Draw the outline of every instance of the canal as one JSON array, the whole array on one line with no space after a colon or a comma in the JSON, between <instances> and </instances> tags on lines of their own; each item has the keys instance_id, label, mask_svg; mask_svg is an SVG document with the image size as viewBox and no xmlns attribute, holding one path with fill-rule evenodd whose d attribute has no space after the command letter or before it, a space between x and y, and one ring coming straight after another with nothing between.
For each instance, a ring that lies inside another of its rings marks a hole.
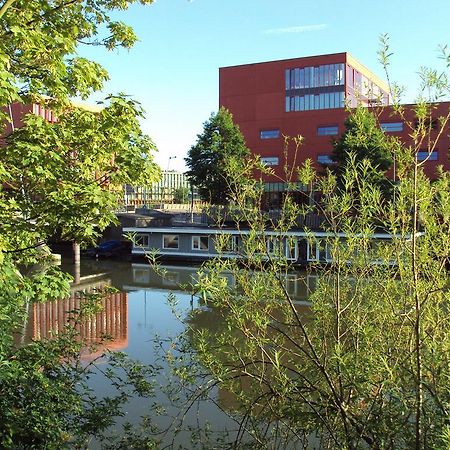
<instances>
[{"instance_id":1,"label":"canal","mask_svg":"<svg viewBox=\"0 0 450 450\"><path fill-rule=\"evenodd\" d=\"M111 433L121 433L121 424L128 422L138 426L143 416L149 416L152 424L165 431L156 436L165 445L186 448L197 448L192 436L202 440L206 439L189 430L213 430L211 441L219 441L222 434L230 438L239 426L233 418L230 409L234 402L228 393L217 389L209 390L209 397L184 403L181 398L173 399L179 380L172 376L166 357L168 352L177 347L177 338L185 329L187 320L194 310L199 320L189 321L191 327L199 326L211 329L219 326L220 317L185 289L196 280L197 267L181 266L164 266L165 276L158 275L148 264L106 260L81 260L79 283L73 285L71 298L50 303L32 305L24 339L38 339L48 337L65 322L65 313L77 308L76 291L92 292L108 285L114 286L119 292L106 296L102 311L80 327L80 334L88 342L97 343L105 334L112 338L93 352L84 356L86 364L95 359L98 368L90 379L91 388L101 397L116 394L114 386L105 382L103 374L108 368L99 356L106 350L125 352L131 359L159 369L155 374L155 393L150 399L136 397L127 403L124 413ZM294 273L286 278L286 288L300 309L308 309L307 292L314 287L315 278L302 273ZM74 274L74 266L63 261L62 270ZM100 448L98 443L93 442L89 448Z\"/></svg>"}]
</instances>

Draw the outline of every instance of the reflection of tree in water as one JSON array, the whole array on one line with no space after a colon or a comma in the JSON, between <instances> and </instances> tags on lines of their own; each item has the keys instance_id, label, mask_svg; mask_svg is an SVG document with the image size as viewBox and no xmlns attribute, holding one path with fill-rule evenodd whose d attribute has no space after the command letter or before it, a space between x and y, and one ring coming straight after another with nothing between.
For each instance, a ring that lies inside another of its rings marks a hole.
<instances>
[{"instance_id":1,"label":"reflection of tree in water","mask_svg":"<svg viewBox=\"0 0 450 450\"><path fill-rule=\"evenodd\" d=\"M261 297L252 310L259 319L266 321L265 345L260 348L261 334L260 324L256 326L254 317L248 317L241 322L238 328L235 323L237 310L242 311L239 301L245 302L246 282L248 276L255 278L261 274L249 273L245 276L233 277L233 283L228 283L227 295L223 296L222 306L204 299L202 307L194 309L186 320L187 326L185 337L194 352L194 357L200 366L199 371L211 370L220 382L213 385L217 387L217 401L221 408L234 418L237 425L236 430L228 435L227 439L235 445L240 446L250 442L263 448L267 443L266 438L272 435L272 445L277 446L290 434L290 441L303 445L307 440L306 435L296 434L281 422L277 422L277 409L279 405L272 387L283 380L277 380L278 373L272 369L266 352L271 352L273 348L284 349L284 354L279 355L280 364L293 369L286 372L286 376L295 378L295 368L301 357L298 351L297 344L290 336L298 331L292 321L293 315L280 295L278 299L272 294L278 289L264 289L265 283L271 284L274 280L261 278ZM315 277L308 279L305 275L291 274L290 277L283 277L282 290L296 295L295 314L301 317L304 323L309 323L312 313L309 304L306 300L311 286L315 284Z\"/></svg>"},{"instance_id":2,"label":"reflection of tree in water","mask_svg":"<svg viewBox=\"0 0 450 450\"><path fill-rule=\"evenodd\" d=\"M72 284L70 297L54 301L30 304L22 328L15 335L17 348L11 370L17 362L15 380L3 379L0 390L5 413L0 415L3 426L13 423L20 427L15 433L14 444L21 448L61 448L67 444L76 448L84 448L92 438L118 449L123 442L134 443L139 448L154 448L156 440L151 434L155 429L152 424L147 432L136 426L133 430L125 428L112 436L114 422L118 417L123 416L128 400L136 397L153 398L154 380L159 369L155 366L146 366L131 360L123 353L118 351L128 346L128 294L110 289L109 280L102 276L91 276L82 282ZM94 378L111 387L109 395L100 395L92 390L89 378ZM29 405L43 413L39 420L28 413ZM9 415L13 414L12 422Z\"/></svg>"}]
</instances>

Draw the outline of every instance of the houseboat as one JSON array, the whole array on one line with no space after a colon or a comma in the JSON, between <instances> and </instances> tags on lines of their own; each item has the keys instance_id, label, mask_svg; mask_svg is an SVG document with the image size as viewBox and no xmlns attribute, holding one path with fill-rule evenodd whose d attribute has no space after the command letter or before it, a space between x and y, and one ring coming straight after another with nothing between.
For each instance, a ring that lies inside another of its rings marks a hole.
<instances>
[{"instance_id":1,"label":"houseboat","mask_svg":"<svg viewBox=\"0 0 450 450\"><path fill-rule=\"evenodd\" d=\"M327 264L332 262L332 247L337 239L343 243L348 237L346 233L314 232L293 230L289 231L269 231L259 232L249 229L198 227L125 227L123 232L132 242L132 257L143 257L150 252L165 260L203 261L220 256L222 258L245 258L249 256L248 248L252 249L252 256L259 256L263 259L276 258L281 258L293 264L305 265L319 262ZM369 237L374 248L381 242L385 242L400 237L385 233L373 233Z\"/></svg>"}]
</instances>

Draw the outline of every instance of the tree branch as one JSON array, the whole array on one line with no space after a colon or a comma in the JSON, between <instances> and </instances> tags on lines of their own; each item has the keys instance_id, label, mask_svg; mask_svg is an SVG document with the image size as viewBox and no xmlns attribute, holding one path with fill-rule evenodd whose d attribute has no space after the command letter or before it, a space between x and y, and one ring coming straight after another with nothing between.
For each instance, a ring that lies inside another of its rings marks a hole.
<instances>
[{"instance_id":1,"label":"tree branch","mask_svg":"<svg viewBox=\"0 0 450 450\"><path fill-rule=\"evenodd\" d=\"M12 5L15 1L16 0L6 0L6 1L0 9L0 20L6 12Z\"/></svg>"}]
</instances>

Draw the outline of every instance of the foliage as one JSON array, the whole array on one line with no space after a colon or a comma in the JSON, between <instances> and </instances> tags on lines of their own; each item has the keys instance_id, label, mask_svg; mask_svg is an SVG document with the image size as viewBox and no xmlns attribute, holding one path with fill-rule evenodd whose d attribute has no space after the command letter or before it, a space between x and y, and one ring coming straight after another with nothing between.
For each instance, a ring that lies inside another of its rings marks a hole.
<instances>
[{"instance_id":1,"label":"foliage","mask_svg":"<svg viewBox=\"0 0 450 450\"><path fill-rule=\"evenodd\" d=\"M189 201L190 190L187 186L183 186L175 189L173 193L174 197L174 203L183 204L188 203Z\"/></svg>"},{"instance_id":2,"label":"foliage","mask_svg":"<svg viewBox=\"0 0 450 450\"><path fill-rule=\"evenodd\" d=\"M241 426L230 445L236 448L250 443L258 448L310 448L351 449L448 448L450 441L448 419L450 403L450 288L448 272L450 257L450 174L440 171L432 182L423 173L423 161L417 161L417 153L427 142L429 155L450 119L450 111L438 120L443 130L429 134L434 107L422 97L417 104L411 146L401 146L396 142L384 150L396 152L398 182L391 197L385 199L376 173L380 170L380 163L355 158L342 174L340 185L332 172L320 177L312 172L310 161L300 170L301 182L314 181L322 193L319 208L326 217L326 236L319 239L311 232L305 243L319 245L323 254L327 248L332 258L325 267L319 262L308 267L307 277L315 285L307 284L309 308L305 308L290 291L290 280L302 278L285 256L285 243L298 215L307 213L309 207L299 207L286 195L281 216L275 221L254 208L249 211L247 199L237 190L233 198L250 225L235 253L245 257L245 261L220 257L203 265L193 290L205 303L205 308L194 310L186 323L191 326L183 337L194 345L199 370L213 375L200 389L218 385L223 399L226 393L234 399L224 405ZM379 232L389 234L389 239L375 240L374 235ZM268 228L278 233L276 242L265 233ZM225 236L218 239L225 251L230 252ZM215 316L214 327L207 327L206 316ZM428 82L428 90L436 86Z\"/></svg>"},{"instance_id":3,"label":"foliage","mask_svg":"<svg viewBox=\"0 0 450 450\"><path fill-rule=\"evenodd\" d=\"M185 160L189 169L187 174L192 183L196 186L202 199L213 204L226 204L230 196L230 178L226 168L227 160L232 159L238 160L243 163L250 154L238 126L233 123L232 114L222 107L216 114L212 114L209 120L204 123L203 133L197 136L197 142L191 147Z\"/></svg>"},{"instance_id":4,"label":"foliage","mask_svg":"<svg viewBox=\"0 0 450 450\"><path fill-rule=\"evenodd\" d=\"M142 113L135 101L118 97L110 97L108 106L97 113L71 108L62 112L57 123L52 124L37 116L29 115L25 120L25 125L7 138L7 144L2 153L1 160L5 173L0 179L5 187L0 197L3 219L2 230L13 230L15 235L14 245L32 245L33 241L43 242L57 230L63 239L75 239L79 242L92 241L107 225L115 220L114 210L121 193L122 184L133 182L143 185L156 176L156 166L152 163L151 152L155 147L148 137L141 134L138 120Z\"/></svg>"},{"instance_id":5,"label":"foliage","mask_svg":"<svg viewBox=\"0 0 450 450\"><path fill-rule=\"evenodd\" d=\"M332 159L336 164L333 169L337 177L338 183L342 186L344 182L344 172L365 160L369 161L371 170L370 176L370 181L374 184L379 185L386 194L390 189L390 183L386 176L386 172L391 166L393 162L393 153L397 144L395 138L387 135L381 130L375 113L362 106L360 106L351 112L345 122L346 129L340 138L333 143L333 148Z\"/></svg>"},{"instance_id":6,"label":"foliage","mask_svg":"<svg viewBox=\"0 0 450 450\"><path fill-rule=\"evenodd\" d=\"M49 2L37 0L0 0L0 135L7 129L2 125L9 120L12 133L1 136L0 179L0 447L5 448L62 448L83 441L107 427L127 396L120 393L116 399L97 400L84 384L90 371L79 363L79 344L74 343L72 331L52 341L37 342L17 348L12 335L16 329L25 327L31 302L52 300L68 295L70 277L49 264L49 253L45 244L54 235L81 243L91 243L113 219L122 183L145 184L154 182L160 172L152 161L153 142L140 131L139 120L143 114L139 104L123 95L109 96L98 108L75 107L70 98L77 97L85 99L93 92L102 88L109 75L98 63L79 56L76 49L81 45L101 45L109 49L132 46L136 39L131 27L111 19L111 13L128 8L135 0L99 0L87 1L57 0ZM58 119L52 124L33 114L23 117L24 124L18 129L9 105L13 102L24 105L34 103L51 110ZM142 4L150 4L153 0L138 0Z\"/></svg>"},{"instance_id":7,"label":"foliage","mask_svg":"<svg viewBox=\"0 0 450 450\"><path fill-rule=\"evenodd\" d=\"M102 440L108 429L114 422L115 417L122 414L121 408L131 396L149 396L152 392L152 381L158 368L142 366L125 360L124 355L117 353L103 354L102 366L107 360L112 367L128 368L128 377L118 376L119 372L110 370L103 373L106 382L116 386L118 392L112 397L98 398L92 391L88 383L89 377L100 373L96 358L90 362L80 360L80 353L86 343L81 340L76 330L76 324L82 324L91 312L97 310L104 294L97 294L80 298L80 309L72 312L72 318L63 331L50 340L35 341L16 349L11 347L2 353L3 362L0 368L0 424L0 441L2 448L25 448L30 449L55 448L84 448L92 437Z\"/></svg>"}]
</instances>

